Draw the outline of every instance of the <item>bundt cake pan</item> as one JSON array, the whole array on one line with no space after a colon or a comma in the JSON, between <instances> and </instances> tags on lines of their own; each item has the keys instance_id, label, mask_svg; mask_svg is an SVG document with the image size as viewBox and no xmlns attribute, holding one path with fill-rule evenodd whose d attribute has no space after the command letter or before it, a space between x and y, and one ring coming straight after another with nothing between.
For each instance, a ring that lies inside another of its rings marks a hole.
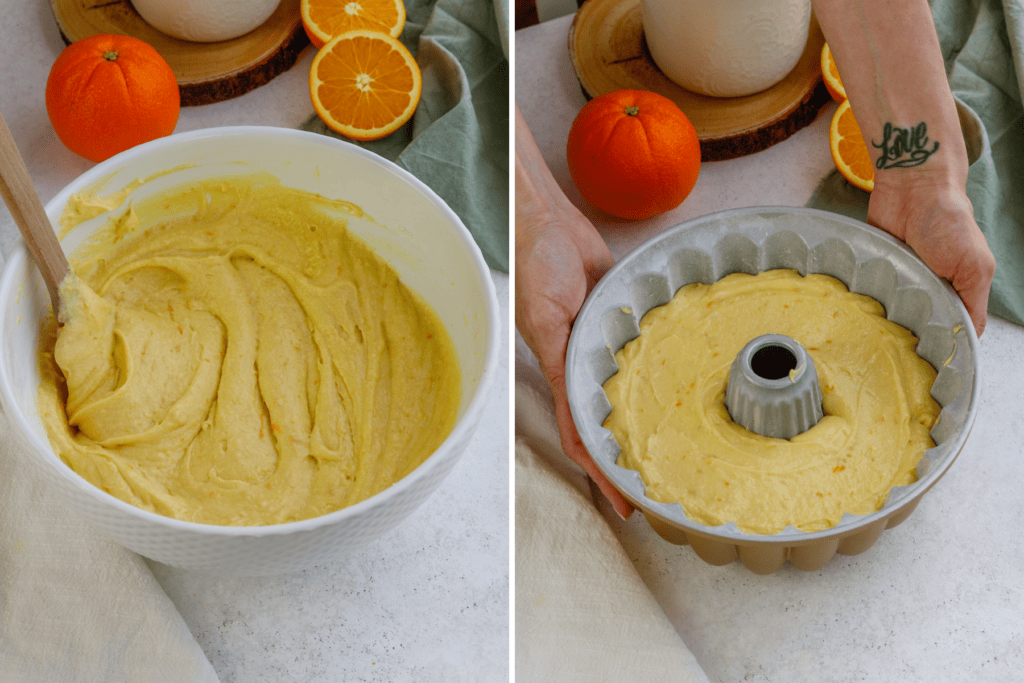
<instances>
[{"instance_id":1,"label":"bundt cake pan","mask_svg":"<svg viewBox=\"0 0 1024 683\"><path fill-rule=\"evenodd\" d=\"M730 210L701 217L662 232L621 259L594 288L577 317L567 351L566 378L570 408L582 440L603 473L646 518L654 530L668 542L690 545L700 558L716 566L739 560L754 573L770 574L788 562L803 570L817 570L838 553L853 556L871 547L883 531L904 521L929 489L946 473L964 445L974 421L979 400L978 341L966 309L948 282L936 276L911 249L885 232L845 216L812 209L771 207ZM887 318L911 330L920 340L916 351L939 372L930 392L943 409L931 433L936 446L925 452L917 468L917 482L892 489L879 511L864 515L845 514L835 527L807 533L790 526L773 536L744 533L732 522L714 527L691 522L680 504L659 503L647 497L639 473L616 465L620 447L603 424L611 409L601 385L618 370L614 354L640 333L639 322L648 311L669 301L680 287L697 282L712 283L733 272L755 273L780 268L794 269L801 274L822 273L839 279L852 291L870 296L883 304Z\"/></svg>"}]
</instances>

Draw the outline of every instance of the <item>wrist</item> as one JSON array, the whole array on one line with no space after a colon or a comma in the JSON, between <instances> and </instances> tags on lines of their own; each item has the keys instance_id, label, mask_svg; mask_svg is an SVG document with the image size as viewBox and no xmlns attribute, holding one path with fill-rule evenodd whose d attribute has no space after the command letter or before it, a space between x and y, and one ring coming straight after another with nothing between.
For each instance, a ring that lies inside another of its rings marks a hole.
<instances>
[{"instance_id":1,"label":"wrist","mask_svg":"<svg viewBox=\"0 0 1024 683\"><path fill-rule=\"evenodd\" d=\"M876 185L965 185L969 163L966 146L955 101L950 94L925 107L889 101L876 108L855 107L855 116L866 121L862 128L865 143L874 167Z\"/></svg>"},{"instance_id":2,"label":"wrist","mask_svg":"<svg viewBox=\"0 0 1024 683\"><path fill-rule=\"evenodd\" d=\"M966 193L965 181L958 172L930 169L926 172L907 173L891 172L876 175L876 183L869 202L868 222L884 229L916 248L929 231L937 225L976 225L973 216L973 207Z\"/></svg>"},{"instance_id":3,"label":"wrist","mask_svg":"<svg viewBox=\"0 0 1024 683\"><path fill-rule=\"evenodd\" d=\"M876 169L873 194L894 194L909 199L923 196L934 197L945 195L966 195L967 168L965 164L939 162L916 168L904 168Z\"/></svg>"}]
</instances>

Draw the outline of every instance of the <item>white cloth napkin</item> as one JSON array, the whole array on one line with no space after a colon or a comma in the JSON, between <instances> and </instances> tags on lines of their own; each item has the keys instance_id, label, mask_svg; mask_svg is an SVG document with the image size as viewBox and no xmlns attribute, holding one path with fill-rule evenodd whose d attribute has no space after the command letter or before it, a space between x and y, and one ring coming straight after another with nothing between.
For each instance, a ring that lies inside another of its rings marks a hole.
<instances>
[{"instance_id":1,"label":"white cloth napkin","mask_svg":"<svg viewBox=\"0 0 1024 683\"><path fill-rule=\"evenodd\" d=\"M708 683L708 679L632 565L621 545L594 505L584 473L561 454L551 398L531 352L517 335L516 362L515 544L515 668L517 681L524 683L553 683L642 681L646 683Z\"/></svg>"},{"instance_id":2,"label":"white cloth napkin","mask_svg":"<svg viewBox=\"0 0 1024 683\"><path fill-rule=\"evenodd\" d=\"M217 683L218 677L179 613L141 558L101 535L67 509L47 487L14 443L7 419L0 412L0 682L23 683Z\"/></svg>"}]
</instances>

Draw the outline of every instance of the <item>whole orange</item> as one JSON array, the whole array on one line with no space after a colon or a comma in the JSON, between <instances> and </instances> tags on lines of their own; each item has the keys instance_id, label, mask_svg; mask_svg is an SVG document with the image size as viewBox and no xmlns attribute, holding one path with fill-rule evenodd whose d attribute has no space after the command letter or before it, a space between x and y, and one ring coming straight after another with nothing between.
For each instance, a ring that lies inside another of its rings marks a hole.
<instances>
[{"instance_id":1,"label":"whole orange","mask_svg":"<svg viewBox=\"0 0 1024 683\"><path fill-rule=\"evenodd\" d=\"M610 92L594 98L583 107L573 122L568 138L567 159L571 176L584 199L597 208L617 217L637 220L645 219L675 208L687 197L696 183L701 163L699 140L692 123L677 105L668 98L653 92L627 89Z\"/></svg>"},{"instance_id":2,"label":"whole orange","mask_svg":"<svg viewBox=\"0 0 1024 683\"><path fill-rule=\"evenodd\" d=\"M46 108L55 133L70 150L92 161L98 162L136 145L173 133L180 111L180 93L175 75L165 60L153 47L141 40L125 35L99 34L71 43L58 57L51 69L46 86Z\"/></svg>"}]
</instances>

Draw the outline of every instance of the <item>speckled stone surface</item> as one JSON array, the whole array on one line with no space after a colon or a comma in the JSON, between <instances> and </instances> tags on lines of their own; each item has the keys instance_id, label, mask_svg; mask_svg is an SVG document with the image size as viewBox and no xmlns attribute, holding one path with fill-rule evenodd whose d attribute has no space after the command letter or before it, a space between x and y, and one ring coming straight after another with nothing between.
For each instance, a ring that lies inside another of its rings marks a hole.
<instances>
[{"instance_id":1,"label":"speckled stone surface","mask_svg":"<svg viewBox=\"0 0 1024 683\"><path fill-rule=\"evenodd\" d=\"M903 524L888 531L863 555L835 559L819 572L806 573L788 566L770 576L755 576L738 563L719 568L705 564L689 548L667 544L654 533L639 513L623 522L604 504L602 510L638 571L710 679L717 683L799 681L857 682L948 681L1015 681L1024 665L1024 536L1013 528L1024 516L1020 484L1024 479L1024 427L1019 415L1024 402L1024 329L992 319L981 341L982 402L973 431L957 461ZM564 144L572 120L584 102L565 45L572 18L565 17L517 32L515 97L557 179L570 198L593 220L618 257L666 227L716 210L757 205L802 205L833 168L828 149L827 130L834 104L826 107L812 125L772 148L746 158L704 164L694 192L674 211L642 223L618 222L592 210L581 200L567 173Z\"/></svg>"},{"instance_id":2,"label":"speckled stone surface","mask_svg":"<svg viewBox=\"0 0 1024 683\"><path fill-rule=\"evenodd\" d=\"M184 618L224 683L259 681L270 683L364 681L486 682L507 680L509 668L509 366L507 346L503 343L495 387L469 448L433 496L392 532L339 563L296 574L269 578L225 580L151 563L155 575ZM46 1L15 0L4 3L0 31L0 111L11 129L44 202L93 164L69 152L54 134L45 112L44 93L49 66L64 47ZM183 108L175 132L225 125L265 125L297 127L313 113L308 94L308 70L314 53L309 49L289 72L240 98L208 106ZM493 272L504 325L502 339L508 339L509 277ZM0 206L0 252L6 253L19 237L6 208Z\"/></svg>"}]
</instances>

